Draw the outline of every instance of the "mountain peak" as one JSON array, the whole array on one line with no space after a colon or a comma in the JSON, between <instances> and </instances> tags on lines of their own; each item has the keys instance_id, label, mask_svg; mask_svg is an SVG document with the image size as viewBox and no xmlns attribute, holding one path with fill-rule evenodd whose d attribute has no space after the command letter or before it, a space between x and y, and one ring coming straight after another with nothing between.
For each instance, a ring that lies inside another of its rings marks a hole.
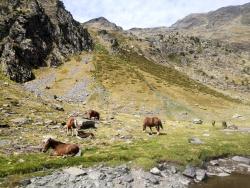
<instances>
[{"instance_id":1,"label":"mountain peak","mask_svg":"<svg viewBox=\"0 0 250 188\"><path fill-rule=\"evenodd\" d=\"M88 21L84 23L83 22L83 26L89 28L89 27L92 28L103 29L107 30L111 30L118 31L123 30L122 27L118 26L114 23L110 22L109 20L104 17L97 17L99 18L95 18Z\"/></svg>"}]
</instances>

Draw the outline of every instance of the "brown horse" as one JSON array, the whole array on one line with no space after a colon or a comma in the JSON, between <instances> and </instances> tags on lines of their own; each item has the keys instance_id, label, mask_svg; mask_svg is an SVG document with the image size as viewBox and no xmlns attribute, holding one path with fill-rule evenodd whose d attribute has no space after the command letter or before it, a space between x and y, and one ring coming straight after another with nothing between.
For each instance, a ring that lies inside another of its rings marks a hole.
<instances>
[{"instance_id":1,"label":"brown horse","mask_svg":"<svg viewBox=\"0 0 250 188\"><path fill-rule=\"evenodd\" d=\"M85 115L87 115L87 119L92 119L93 118L99 120L100 120L100 116L99 112L92 110L87 110L89 111L85 112Z\"/></svg>"},{"instance_id":2,"label":"brown horse","mask_svg":"<svg viewBox=\"0 0 250 188\"><path fill-rule=\"evenodd\" d=\"M69 132L70 129L72 136L74 136L74 131L76 136L77 136L77 125L76 118L72 116L71 116L68 120L65 126L67 136Z\"/></svg>"},{"instance_id":3,"label":"brown horse","mask_svg":"<svg viewBox=\"0 0 250 188\"><path fill-rule=\"evenodd\" d=\"M78 136L82 138L84 138L91 137L92 139L95 138L94 134L92 133L87 132L83 131L79 130L81 131L78 131Z\"/></svg>"},{"instance_id":4,"label":"brown horse","mask_svg":"<svg viewBox=\"0 0 250 188\"><path fill-rule=\"evenodd\" d=\"M54 156L63 156L68 155L73 156L80 152L80 149L78 145L74 144L66 144L62 142L54 140L55 139L49 138L45 143L43 148L42 151L43 152L47 152L48 149L51 148L54 150L52 154Z\"/></svg>"},{"instance_id":5,"label":"brown horse","mask_svg":"<svg viewBox=\"0 0 250 188\"><path fill-rule=\"evenodd\" d=\"M163 129L162 123L160 119L158 117L154 117L150 118L151 117L147 117L144 119L143 126L143 131L146 131L146 127L149 127L151 131L152 134L152 127L156 127L157 133L158 136L159 134L160 128Z\"/></svg>"}]
</instances>

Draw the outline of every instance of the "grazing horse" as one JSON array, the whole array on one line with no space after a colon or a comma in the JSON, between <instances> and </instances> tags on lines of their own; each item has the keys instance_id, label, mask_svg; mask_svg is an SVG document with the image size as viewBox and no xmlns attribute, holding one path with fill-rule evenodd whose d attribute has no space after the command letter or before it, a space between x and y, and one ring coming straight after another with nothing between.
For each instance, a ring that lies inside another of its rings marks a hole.
<instances>
[{"instance_id":1,"label":"grazing horse","mask_svg":"<svg viewBox=\"0 0 250 188\"><path fill-rule=\"evenodd\" d=\"M79 146L75 144L68 144L58 141L55 140L51 138L49 138L45 143L43 148L42 151L43 152L47 152L48 149L51 148L54 150L52 154L54 156L60 156L69 155L73 156L77 154L80 150Z\"/></svg>"},{"instance_id":2,"label":"grazing horse","mask_svg":"<svg viewBox=\"0 0 250 188\"><path fill-rule=\"evenodd\" d=\"M74 136L74 131L76 136L77 136L77 126L76 117L71 116L68 120L65 126L67 136L69 132L70 129L72 136Z\"/></svg>"},{"instance_id":3,"label":"grazing horse","mask_svg":"<svg viewBox=\"0 0 250 188\"><path fill-rule=\"evenodd\" d=\"M143 126L143 131L146 131L146 127L149 127L151 131L152 134L152 127L156 127L157 133L158 136L159 134L160 128L163 129L162 123L160 119L158 117L154 117L150 118L151 117L147 117L144 119Z\"/></svg>"},{"instance_id":4,"label":"grazing horse","mask_svg":"<svg viewBox=\"0 0 250 188\"><path fill-rule=\"evenodd\" d=\"M85 115L87 115L87 119L92 119L93 118L99 120L100 120L100 116L99 112L92 110L87 110L89 111L85 112Z\"/></svg>"}]
</instances>

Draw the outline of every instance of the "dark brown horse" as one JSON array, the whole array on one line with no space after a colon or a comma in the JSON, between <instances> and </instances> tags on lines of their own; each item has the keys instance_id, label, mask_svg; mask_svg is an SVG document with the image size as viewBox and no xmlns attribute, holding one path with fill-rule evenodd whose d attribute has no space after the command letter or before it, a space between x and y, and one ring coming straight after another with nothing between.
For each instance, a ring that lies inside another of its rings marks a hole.
<instances>
[{"instance_id":1,"label":"dark brown horse","mask_svg":"<svg viewBox=\"0 0 250 188\"><path fill-rule=\"evenodd\" d=\"M78 132L78 136L82 138L84 138L91 137L92 139L95 138L94 134L89 132L84 132L86 131L79 130Z\"/></svg>"},{"instance_id":2,"label":"dark brown horse","mask_svg":"<svg viewBox=\"0 0 250 188\"><path fill-rule=\"evenodd\" d=\"M152 134L152 127L156 127L157 133L158 136L159 134L160 128L163 129L162 123L160 119L157 117L151 117L153 118L149 117L147 117L144 119L143 126L143 131L146 131L146 127L149 127L151 131Z\"/></svg>"},{"instance_id":3,"label":"dark brown horse","mask_svg":"<svg viewBox=\"0 0 250 188\"><path fill-rule=\"evenodd\" d=\"M99 120L100 120L100 113L96 111L92 110L87 110L89 111L85 112L85 115L87 115L87 119L92 119L93 118Z\"/></svg>"},{"instance_id":4,"label":"dark brown horse","mask_svg":"<svg viewBox=\"0 0 250 188\"><path fill-rule=\"evenodd\" d=\"M55 140L51 138L49 138L45 143L43 148L42 151L43 152L47 152L48 149L51 148L54 150L52 154L54 156L63 156L67 155L72 156L76 155L80 150L79 146L75 144L68 144L58 141Z\"/></svg>"}]
</instances>

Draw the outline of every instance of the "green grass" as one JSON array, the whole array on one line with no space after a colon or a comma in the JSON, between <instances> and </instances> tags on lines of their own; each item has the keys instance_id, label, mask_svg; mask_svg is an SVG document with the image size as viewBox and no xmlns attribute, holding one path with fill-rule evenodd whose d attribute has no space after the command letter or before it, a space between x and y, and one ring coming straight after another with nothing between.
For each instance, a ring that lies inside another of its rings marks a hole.
<instances>
[{"instance_id":1,"label":"green grass","mask_svg":"<svg viewBox=\"0 0 250 188\"><path fill-rule=\"evenodd\" d=\"M68 166L83 165L83 168L97 164L115 165L132 162L132 165L141 167L148 170L158 162L163 161L171 161L183 165L190 163L196 165L200 165L202 161L210 159L217 156L240 155L250 155L250 147L249 149L250 142L248 134L237 133L233 133L233 135L228 135L218 129L204 125L200 128L188 129L181 125L177 129L171 128L166 135L155 136L146 140L138 140L130 144L121 143L105 146L90 147L85 149L81 157L67 157L69 158L53 157L42 153L25 155L27 154L6 156L0 156L0 176L4 177L8 175L19 174L24 174L49 169L53 169ZM188 139L192 135L196 135L202 139L205 143L201 145L188 144ZM201 135L205 130L209 130L211 137L202 137ZM19 162L20 158L24 160L24 162Z\"/></svg>"}]
</instances>

